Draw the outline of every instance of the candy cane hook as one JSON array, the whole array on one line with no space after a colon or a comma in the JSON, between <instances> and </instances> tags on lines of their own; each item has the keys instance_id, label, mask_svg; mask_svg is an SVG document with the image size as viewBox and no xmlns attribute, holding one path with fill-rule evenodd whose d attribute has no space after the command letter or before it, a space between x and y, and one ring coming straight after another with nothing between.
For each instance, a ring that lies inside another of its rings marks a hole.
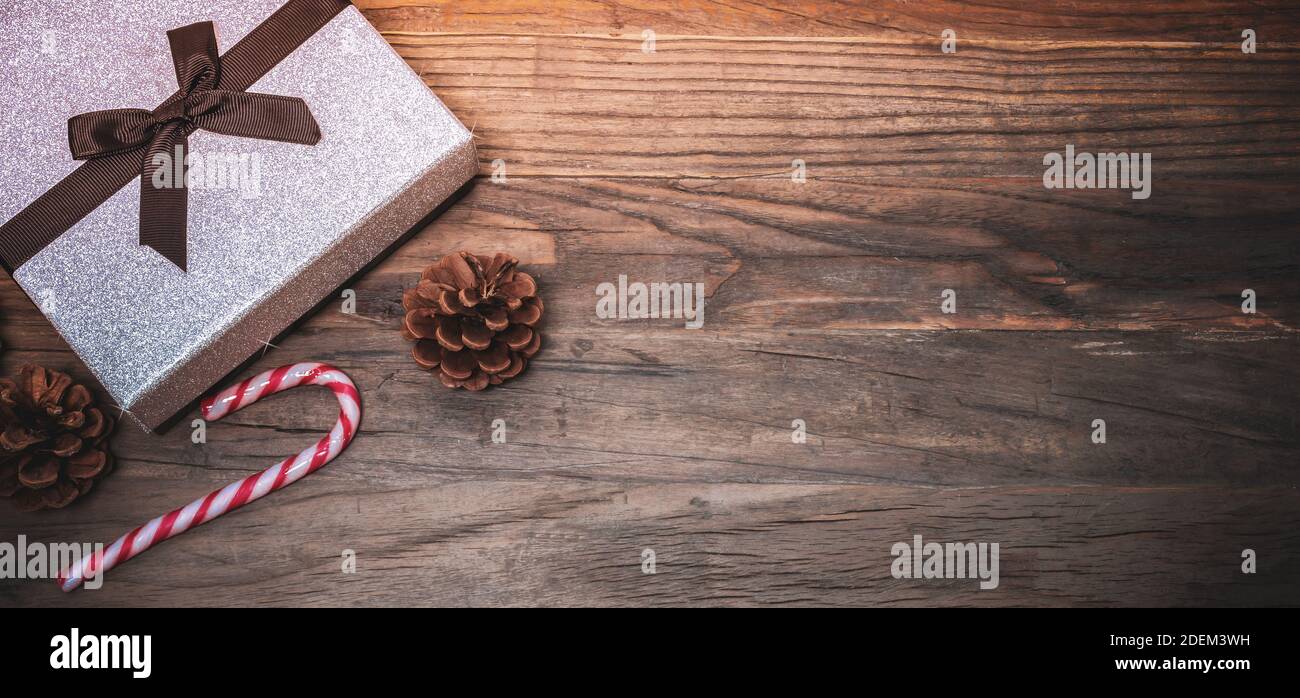
<instances>
[{"instance_id":1,"label":"candy cane hook","mask_svg":"<svg viewBox=\"0 0 1300 698\"><path fill-rule=\"evenodd\" d=\"M331 432L314 445L257 474L251 475L146 523L118 539L106 549L77 562L59 575L59 584L64 592L74 590L87 578L105 572L159 543L288 485L315 471L339 455L352 440L361 419L360 398L354 384L342 371L323 363L300 363L280 367L263 373L205 399L201 402L201 412L206 420L214 421L268 396L303 384L325 386L332 390L340 405L339 417Z\"/></svg>"}]
</instances>

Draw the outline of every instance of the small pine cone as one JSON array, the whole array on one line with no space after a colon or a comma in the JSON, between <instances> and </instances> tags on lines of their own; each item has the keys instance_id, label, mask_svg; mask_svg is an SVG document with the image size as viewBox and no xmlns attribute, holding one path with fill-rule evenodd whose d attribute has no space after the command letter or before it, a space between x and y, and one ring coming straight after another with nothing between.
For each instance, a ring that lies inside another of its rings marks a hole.
<instances>
[{"instance_id":1,"label":"small pine cone","mask_svg":"<svg viewBox=\"0 0 1300 698\"><path fill-rule=\"evenodd\" d=\"M499 253L491 257L459 252L447 256L425 269L417 287L404 292L403 305L406 311L402 334L415 343L412 353L417 364L427 370L436 371L443 386L477 391L520 375L541 347L541 334L536 329L544 308L535 280L528 274L517 270L518 259Z\"/></svg>"},{"instance_id":2,"label":"small pine cone","mask_svg":"<svg viewBox=\"0 0 1300 698\"><path fill-rule=\"evenodd\" d=\"M27 511L63 507L90 491L95 482L112 471L112 460L108 440L114 424L112 418L96 405L93 394L85 385L77 384L66 374L27 364L17 377L0 379L0 496L12 498L19 509Z\"/></svg>"}]
</instances>

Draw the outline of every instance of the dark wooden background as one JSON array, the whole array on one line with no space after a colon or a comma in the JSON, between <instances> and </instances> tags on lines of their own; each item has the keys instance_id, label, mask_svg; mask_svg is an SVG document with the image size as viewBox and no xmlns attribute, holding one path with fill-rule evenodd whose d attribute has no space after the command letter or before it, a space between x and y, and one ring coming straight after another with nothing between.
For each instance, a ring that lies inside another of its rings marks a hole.
<instances>
[{"instance_id":1,"label":"dark wooden background","mask_svg":"<svg viewBox=\"0 0 1300 698\"><path fill-rule=\"evenodd\" d=\"M470 195L357 284L358 314L327 306L247 373L296 360L331 360L361 386L366 410L362 434L345 456L303 482L166 544L108 574L103 590L62 595L51 582L0 582L3 605L772 604L845 605L1292 605L1300 601L1300 443L1296 420L1300 306L1300 10L1294 2L826 2L369 0L357 4L418 73L478 136L484 174ZM209 426L207 445L191 445L187 420L161 437L120 429L120 470L68 510L24 516L0 506L0 540L109 541L141 522L296 451L335 419L327 392L293 391ZM400 296L427 262L459 248L512 251L540 278L548 310L545 349L524 378L484 393L448 392L412 364L399 334ZM679 321L609 321L596 318L594 287L623 273L642 281L705 281L708 297L705 328L687 331ZM1155 174L1152 198L1134 202L1125 191L1045 191L1042 158L1070 143L1082 150L1152 152ZM1000 542L1001 588L981 593L972 580L893 580L889 547L919 534L927 540ZM86 375L83 367L7 277L0 285L4 369L35 360ZM958 291L958 314L940 313L942 289ZM1107 420L1108 444L1090 443L1091 420ZM1258 54L1241 53L1242 29L1257 30ZM1239 311L1244 288L1258 292L1258 314ZM943 29L957 31L958 53L939 52ZM492 420L508 422L508 444L491 443ZM1257 551L1258 573L1240 572L1242 549ZM792 419L807 421L808 443L791 443ZM342 550L357 552L356 574L340 572ZM807 183L791 181L791 160L807 162ZM641 552L654 549L657 574L642 574ZM506 162L506 183L489 179L496 159ZM656 32L655 53L642 52L643 29Z\"/></svg>"}]
</instances>

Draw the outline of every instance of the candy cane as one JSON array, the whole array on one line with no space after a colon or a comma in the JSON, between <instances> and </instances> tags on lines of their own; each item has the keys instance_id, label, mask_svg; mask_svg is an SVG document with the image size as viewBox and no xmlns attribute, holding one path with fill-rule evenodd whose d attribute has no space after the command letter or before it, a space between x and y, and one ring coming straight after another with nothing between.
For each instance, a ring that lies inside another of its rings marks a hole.
<instances>
[{"instance_id":1,"label":"candy cane","mask_svg":"<svg viewBox=\"0 0 1300 698\"><path fill-rule=\"evenodd\" d=\"M304 384L325 386L333 391L340 405L339 417L331 432L314 445L257 474L246 477L176 510L152 520L118 539L106 549L77 562L59 575L59 584L64 592L74 590L87 578L107 571L159 543L288 485L315 471L339 455L349 444L361 419L359 394L351 380L342 371L323 363L298 363L265 372L202 400L201 411L206 420L214 421L272 394Z\"/></svg>"}]
</instances>

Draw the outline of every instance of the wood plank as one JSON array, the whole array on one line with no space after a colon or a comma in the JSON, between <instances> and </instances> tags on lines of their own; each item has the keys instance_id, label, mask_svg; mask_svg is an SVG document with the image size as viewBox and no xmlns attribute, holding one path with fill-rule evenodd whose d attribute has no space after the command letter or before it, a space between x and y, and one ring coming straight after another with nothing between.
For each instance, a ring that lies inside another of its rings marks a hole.
<instances>
[{"instance_id":1,"label":"wood plank","mask_svg":"<svg viewBox=\"0 0 1300 698\"><path fill-rule=\"evenodd\" d=\"M403 290L427 262L455 249L506 250L541 270L554 327L585 327L594 324L595 286L625 273L633 281L698 281L706 284L709 331L912 329L1160 329L1295 330L1300 324L1300 244L1294 224L1300 213L1300 182L1196 182L1135 206L1122 192L1047 192L1035 180L923 178L793 182L785 178L725 180L520 178L499 185L485 179L462 202L368 277L361 290L363 306L389 319ZM0 283L1 340L29 350L62 347L31 303L7 279ZM957 313L945 315L939 305L945 288L957 292ZM1241 313L1243 289L1257 292L1257 314Z\"/></svg>"},{"instance_id":2,"label":"wood plank","mask_svg":"<svg viewBox=\"0 0 1300 698\"><path fill-rule=\"evenodd\" d=\"M6 606L267 605L842 605L927 606L1275 605L1292 603L1300 572L1300 500L1294 490L1059 488L937 490L882 486L765 485L738 483L646 484L565 480L364 486L322 474L358 466L347 458L311 478L160 547L108 574L102 589L63 595L50 581L0 584L0 603ZM113 537L140 517L212 484L210 472L180 482L163 478L143 482L110 512L57 512L43 519L32 540L70 541ZM891 577L891 547L918 534L926 541L999 543L999 587L983 592L972 579L912 580ZM1240 569L1243 548L1257 552L1258 573L1246 576ZM655 551L655 575L642 574L641 555L646 548ZM342 550L356 552L357 572L341 573Z\"/></svg>"},{"instance_id":3,"label":"wood plank","mask_svg":"<svg viewBox=\"0 0 1300 698\"><path fill-rule=\"evenodd\" d=\"M259 370L306 357L337 364L354 378L367 402L362 437L349 449L347 466L316 477L345 479L359 487L408 486L414 482L555 477L621 482L897 483L927 486L1038 485L1050 484L1295 486L1300 480L1300 435L1294 410L1297 382L1294 364L1300 336L1254 333L1008 333L1004 332L724 333L664 326L555 327L526 378L484 393L447 392L410 361L395 322L353 318L345 323L311 322L259 361ZM190 443L189 415L172 432L158 437L124 427L115 439L125 465L112 479L195 477L195 469L250 472L302 447L305 437L331 426L337 409L326 393L273 398L211 426L207 445ZM75 369L73 355L14 350L6 355L5 368L33 359ZM489 443L493 419L505 420L510 438L504 446ZM1091 443L1095 419L1106 420L1107 443ZM791 442L795 419L806 422L808 443Z\"/></svg>"},{"instance_id":4,"label":"wood plank","mask_svg":"<svg viewBox=\"0 0 1300 698\"><path fill-rule=\"evenodd\" d=\"M1186 46L1119 47L1040 44L976 47L947 57L929 47L855 40L688 39L659 41L657 53L644 54L636 40L594 37L407 35L389 37L398 51L466 124L474 126L484 164L504 160L507 175L714 177L789 175L793 159L804 160L810 177L1043 177L1043 156L1072 144L1087 152L1150 152L1153 160L1155 197L1188 185L1188 179L1295 179L1300 155L1300 47L1286 47L1247 57L1239 49Z\"/></svg>"},{"instance_id":5,"label":"wood plank","mask_svg":"<svg viewBox=\"0 0 1300 698\"><path fill-rule=\"evenodd\" d=\"M460 247L521 250L526 259L532 245L542 245L532 262L557 265L546 272L552 304L566 326L591 320L596 285L624 273L634 280L697 280L706 282L713 330L764 329L1169 329L1174 328L1293 329L1300 318L1300 248L1294 233L1299 187L1290 183L1203 183L1170 193L1138 210L1119 192L1045 192L1035 181L930 179L794 182L781 178L730 180L566 180L522 177L502 185L483 183L452 215L403 250L382 272L415 274L426 260ZM951 287L962 300L955 315L941 313L940 294ZM1241 313L1242 289L1255 289L1260 304L1254 316Z\"/></svg>"},{"instance_id":6,"label":"wood plank","mask_svg":"<svg viewBox=\"0 0 1300 698\"><path fill-rule=\"evenodd\" d=\"M1041 0L997 3L945 0L920 3L907 0L791 0L748 0L744 2L718 2L714 0L577 0L558 4L549 0L356 0L366 17L382 31L407 32L599 34L639 35L647 27L662 35L814 36L823 37L855 36L902 40L937 40L942 29L953 28L962 40L1156 41L1239 42L1242 28L1255 28L1262 45L1295 39L1296 7L1285 0L1151 1L1119 7L1105 0Z\"/></svg>"}]
</instances>

